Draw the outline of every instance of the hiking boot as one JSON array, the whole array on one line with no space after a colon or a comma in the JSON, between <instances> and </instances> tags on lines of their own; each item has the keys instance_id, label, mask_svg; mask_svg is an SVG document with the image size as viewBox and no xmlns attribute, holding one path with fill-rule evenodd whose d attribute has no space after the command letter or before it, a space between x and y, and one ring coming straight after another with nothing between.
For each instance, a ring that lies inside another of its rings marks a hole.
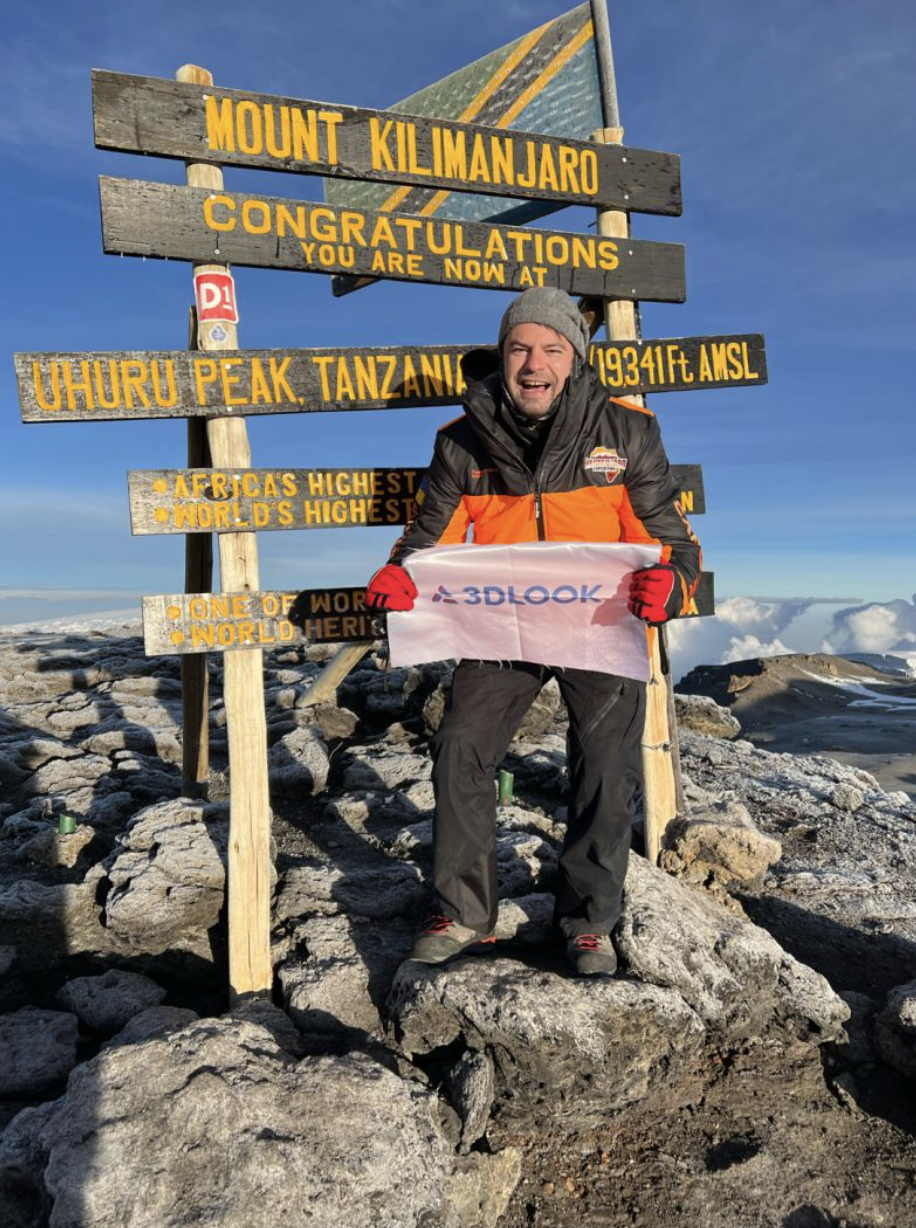
<instances>
[{"instance_id":1,"label":"hiking boot","mask_svg":"<svg viewBox=\"0 0 916 1228\"><path fill-rule=\"evenodd\" d=\"M416 939L409 959L428 964L438 964L443 963L477 944L495 943L496 939L492 933L485 931L477 931L464 926L448 916L434 914L428 918Z\"/></svg>"},{"instance_id":2,"label":"hiking boot","mask_svg":"<svg viewBox=\"0 0 916 1228\"><path fill-rule=\"evenodd\" d=\"M576 974L586 976L597 976L612 977L616 971L618 964L616 953L609 934L579 934L568 938L566 949L567 962Z\"/></svg>"}]
</instances>

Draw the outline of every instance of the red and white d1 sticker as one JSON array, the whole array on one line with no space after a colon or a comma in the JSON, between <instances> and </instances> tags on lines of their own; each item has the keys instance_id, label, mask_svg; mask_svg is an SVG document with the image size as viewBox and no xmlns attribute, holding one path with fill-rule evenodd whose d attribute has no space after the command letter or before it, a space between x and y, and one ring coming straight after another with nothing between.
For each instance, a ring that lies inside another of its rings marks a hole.
<instances>
[{"instance_id":1,"label":"red and white d1 sticker","mask_svg":"<svg viewBox=\"0 0 916 1228\"><path fill-rule=\"evenodd\" d=\"M236 302L234 280L229 272L194 272L195 295L199 322L218 321L228 323L237 324L239 319Z\"/></svg>"}]
</instances>

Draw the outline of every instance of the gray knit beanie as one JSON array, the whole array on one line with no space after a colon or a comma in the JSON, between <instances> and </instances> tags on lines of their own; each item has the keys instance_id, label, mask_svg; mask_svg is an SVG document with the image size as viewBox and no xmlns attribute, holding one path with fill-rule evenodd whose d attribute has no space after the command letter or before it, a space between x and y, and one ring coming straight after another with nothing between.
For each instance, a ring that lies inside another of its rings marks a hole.
<instances>
[{"instance_id":1,"label":"gray knit beanie","mask_svg":"<svg viewBox=\"0 0 916 1228\"><path fill-rule=\"evenodd\" d=\"M499 334L498 344L501 356L504 341L510 329L517 325L533 323L550 327L568 339L581 360L585 361L590 338L586 322L575 303L565 291L551 287L533 287L524 291L514 299L502 317Z\"/></svg>"}]
</instances>

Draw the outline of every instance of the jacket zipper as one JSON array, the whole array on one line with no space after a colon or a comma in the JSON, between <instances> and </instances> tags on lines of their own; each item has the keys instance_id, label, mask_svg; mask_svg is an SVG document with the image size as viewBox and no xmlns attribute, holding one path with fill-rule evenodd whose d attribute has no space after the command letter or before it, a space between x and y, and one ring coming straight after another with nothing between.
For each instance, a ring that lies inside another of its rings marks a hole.
<instances>
[{"instance_id":1,"label":"jacket zipper","mask_svg":"<svg viewBox=\"0 0 916 1228\"><path fill-rule=\"evenodd\" d=\"M546 541L546 530L544 522L542 499L541 498L541 491L536 480L534 491L534 503L535 517L538 541Z\"/></svg>"}]
</instances>

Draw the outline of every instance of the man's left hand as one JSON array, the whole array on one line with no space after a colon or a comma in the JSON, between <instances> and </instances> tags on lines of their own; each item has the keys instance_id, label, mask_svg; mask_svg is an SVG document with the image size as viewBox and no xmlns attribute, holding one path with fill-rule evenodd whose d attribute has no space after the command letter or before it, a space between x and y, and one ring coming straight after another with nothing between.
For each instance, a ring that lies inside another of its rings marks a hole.
<instances>
[{"instance_id":1,"label":"man's left hand","mask_svg":"<svg viewBox=\"0 0 916 1228\"><path fill-rule=\"evenodd\" d=\"M675 568L667 564L656 564L648 568L632 572L628 602L628 608L635 617L654 625L663 624L678 614L681 607L681 591L680 578Z\"/></svg>"}]
</instances>

